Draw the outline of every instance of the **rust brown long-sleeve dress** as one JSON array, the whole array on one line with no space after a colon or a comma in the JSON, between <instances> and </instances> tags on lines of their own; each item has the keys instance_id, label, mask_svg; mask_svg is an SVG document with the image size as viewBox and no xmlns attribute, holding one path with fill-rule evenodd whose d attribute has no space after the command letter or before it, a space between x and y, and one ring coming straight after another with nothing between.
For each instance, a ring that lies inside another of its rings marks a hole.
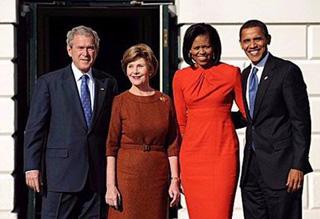
<instances>
[{"instance_id":1,"label":"rust brown long-sleeve dress","mask_svg":"<svg viewBox=\"0 0 320 219\"><path fill-rule=\"evenodd\" d=\"M114 99L107 144L106 156L114 156L117 158L116 169L116 174L117 186L122 198L122 208L121 212L109 207L108 219L164 219L167 217L169 176L170 172L168 156L177 156L179 151L178 142L178 134L174 110L171 100L168 96L157 91L151 96L137 96L127 91L117 96Z\"/></svg>"}]
</instances>

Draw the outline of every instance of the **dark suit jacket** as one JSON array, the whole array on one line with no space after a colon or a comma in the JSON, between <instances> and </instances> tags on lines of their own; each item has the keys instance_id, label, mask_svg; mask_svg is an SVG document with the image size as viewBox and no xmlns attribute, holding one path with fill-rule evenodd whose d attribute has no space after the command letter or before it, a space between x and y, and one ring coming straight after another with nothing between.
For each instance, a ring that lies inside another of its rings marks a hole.
<instances>
[{"instance_id":1,"label":"dark suit jacket","mask_svg":"<svg viewBox=\"0 0 320 219\"><path fill-rule=\"evenodd\" d=\"M95 83L95 94L92 124L90 128L87 128L77 87L72 70L71 65L64 68L44 75L38 79L34 92L30 108L29 116L25 132L24 159L24 167L25 171L32 170L41 170L41 173L45 173L44 179L46 183L46 187L48 191L64 192L76 192L81 190L89 179L93 190L99 192L104 192L106 187L105 180L105 167L106 163L105 152L105 145L112 102L117 90L117 85L115 79L106 73L93 69L92 72ZM43 159L44 167L40 168Z\"/></svg>"},{"instance_id":2,"label":"dark suit jacket","mask_svg":"<svg viewBox=\"0 0 320 219\"><path fill-rule=\"evenodd\" d=\"M243 93L245 101L245 106L248 119L246 134L246 140L240 185L243 186L248 167L252 140L254 141L256 158L261 172L262 177L267 186L273 189L281 189L285 188L289 171L292 168L302 170L305 174L312 171L308 158L310 144L311 130L311 125L309 103L306 88L301 71L298 66L288 61L275 57L270 54L264 68L259 84L255 102L253 119L250 118L246 96L247 81L250 72L251 66L247 67L243 72Z\"/></svg>"}]
</instances>

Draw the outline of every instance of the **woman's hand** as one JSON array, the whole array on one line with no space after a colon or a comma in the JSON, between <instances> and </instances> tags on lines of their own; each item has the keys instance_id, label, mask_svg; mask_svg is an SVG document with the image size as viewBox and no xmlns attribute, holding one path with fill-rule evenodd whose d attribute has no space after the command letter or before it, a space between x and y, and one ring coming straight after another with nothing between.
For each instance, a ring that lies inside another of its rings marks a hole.
<instances>
[{"instance_id":1,"label":"woman's hand","mask_svg":"<svg viewBox=\"0 0 320 219\"><path fill-rule=\"evenodd\" d=\"M184 189L182 184L180 184L180 193L184 194Z\"/></svg>"},{"instance_id":2,"label":"woman's hand","mask_svg":"<svg viewBox=\"0 0 320 219\"><path fill-rule=\"evenodd\" d=\"M170 203L170 207L177 206L180 200L180 189L179 191L180 185L180 179L177 177L173 178L172 177L171 182L169 187L169 191L168 192L171 199L172 197L172 199Z\"/></svg>"},{"instance_id":3,"label":"woman's hand","mask_svg":"<svg viewBox=\"0 0 320 219\"><path fill-rule=\"evenodd\" d=\"M115 209L119 209L120 207L119 205L121 197L119 192L116 186L114 185L108 185L107 187L107 191L105 197L106 202L110 207L114 207Z\"/></svg>"}]
</instances>

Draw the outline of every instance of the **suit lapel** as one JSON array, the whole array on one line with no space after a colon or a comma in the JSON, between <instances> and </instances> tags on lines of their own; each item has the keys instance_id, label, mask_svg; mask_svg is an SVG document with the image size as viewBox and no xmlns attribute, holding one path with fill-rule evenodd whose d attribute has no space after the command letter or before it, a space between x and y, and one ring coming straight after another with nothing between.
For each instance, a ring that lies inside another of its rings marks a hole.
<instances>
[{"instance_id":1,"label":"suit lapel","mask_svg":"<svg viewBox=\"0 0 320 219\"><path fill-rule=\"evenodd\" d=\"M70 65L65 68L63 77L62 86L64 90L64 94L65 94L71 109L73 110L77 118L79 118L80 122L83 127L83 128L87 130L87 127L83 111L81 104L80 97L78 90L73 73Z\"/></svg>"},{"instance_id":2,"label":"suit lapel","mask_svg":"<svg viewBox=\"0 0 320 219\"><path fill-rule=\"evenodd\" d=\"M255 102L254 113L253 117L255 117L259 111L260 109L261 103L269 87L271 80L272 82L273 68L275 67L274 62L273 56L270 54L266 63L263 71L260 80L256 96Z\"/></svg>"},{"instance_id":3,"label":"suit lapel","mask_svg":"<svg viewBox=\"0 0 320 219\"><path fill-rule=\"evenodd\" d=\"M99 73L95 70L93 68L93 76L95 83L95 95L94 102L93 117L90 130L93 127L95 123L98 118L100 112L104 102L105 97L107 90L106 79L104 78L99 77Z\"/></svg>"}]
</instances>

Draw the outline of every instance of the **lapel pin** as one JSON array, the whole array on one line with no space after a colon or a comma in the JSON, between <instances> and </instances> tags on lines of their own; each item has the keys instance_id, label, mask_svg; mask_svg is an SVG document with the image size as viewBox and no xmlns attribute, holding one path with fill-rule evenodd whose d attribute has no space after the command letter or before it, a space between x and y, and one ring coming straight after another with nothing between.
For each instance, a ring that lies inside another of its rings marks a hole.
<instances>
[{"instance_id":1,"label":"lapel pin","mask_svg":"<svg viewBox=\"0 0 320 219\"><path fill-rule=\"evenodd\" d=\"M159 100L160 98L160 101L165 102L166 100L167 99L163 96L160 96Z\"/></svg>"},{"instance_id":2,"label":"lapel pin","mask_svg":"<svg viewBox=\"0 0 320 219\"><path fill-rule=\"evenodd\" d=\"M264 80L267 80L268 78L268 76L266 76L265 75Z\"/></svg>"},{"instance_id":3,"label":"lapel pin","mask_svg":"<svg viewBox=\"0 0 320 219\"><path fill-rule=\"evenodd\" d=\"M105 89L104 88L100 88L100 91L104 91Z\"/></svg>"}]
</instances>

